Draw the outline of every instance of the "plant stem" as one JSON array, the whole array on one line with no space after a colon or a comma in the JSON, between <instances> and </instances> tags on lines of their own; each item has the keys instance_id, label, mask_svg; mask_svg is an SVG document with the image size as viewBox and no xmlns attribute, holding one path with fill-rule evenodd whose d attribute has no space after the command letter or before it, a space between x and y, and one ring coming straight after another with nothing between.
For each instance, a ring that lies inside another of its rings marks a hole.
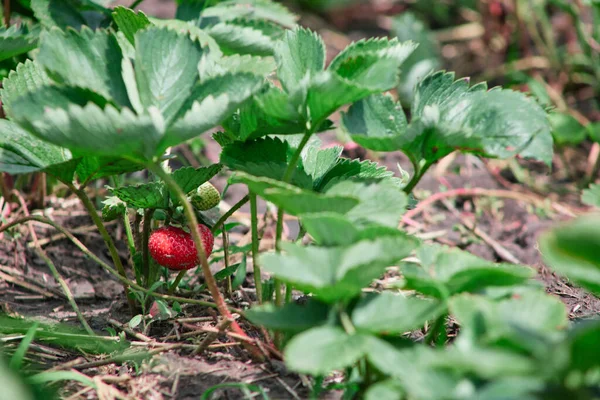
<instances>
[{"instance_id":1,"label":"plant stem","mask_svg":"<svg viewBox=\"0 0 600 400\"><path fill-rule=\"evenodd\" d=\"M289 183L292 179L303 150L312 135L314 131L314 128L306 131L298 147L292 157L284 174L282 179L284 183ZM280 247L283 230L283 218L284 210L279 207L277 215L276 236L275 240L276 246L276 251L280 253ZM282 306L284 298L283 299L282 290L283 284L277 277L274 281L275 301L276 306Z\"/></svg>"},{"instance_id":2,"label":"plant stem","mask_svg":"<svg viewBox=\"0 0 600 400\"><path fill-rule=\"evenodd\" d=\"M411 179L408 184L404 187L403 191L407 194L409 194L413 191L414 187L418 184L421 179L426 171L427 171L432 164L433 163L426 162L422 167L418 167L417 163L416 165L415 163L415 171L412 178Z\"/></svg>"},{"instance_id":3,"label":"plant stem","mask_svg":"<svg viewBox=\"0 0 600 400\"><path fill-rule=\"evenodd\" d=\"M173 283L168 290L168 295L173 295L178 286L182 279L185 275L187 271L188 270L183 270L179 272L176 278Z\"/></svg>"},{"instance_id":4,"label":"plant stem","mask_svg":"<svg viewBox=\"0 0 600 400\"><path fill-rule=\"evenodd\" d=\"M48 257L38 244L36 244L36 252L39 257L43 259L51 271L52 275L61 287L68 301L87 333L93 336L96 336L96 334L90 326L81 312L76 302L72 293L65 280L63 279L52 260Z\"/></svg>"},{"instance_id":5,"label":"plant stem","mask_svg":"<svg viewBox=\"0 0 600 400\"><path fill-rule=\"evenodd\" d=\"M4 23L7 28L8 28L10 24L11 16L10 0L4 0L4 6L3 10L4 16Z\"/></svg>"},{"instance_id":6,"label":"plant stem","mask_svg":"<svg viewBox=\"0 0 600 400\"><path fill-rule=\"evenodd\" d=\"M222 230L223 253L224 269L228 269L230 265L229 260L229 244L228 237L227 233L225 229ZM227 295L231 300L233 291L232 286L231 276L229 274L226 279L227 283Z\"/></svg>"},{"instance_id":7,"label":"plant stem","mask_svg":"<svg viewBox=\"0 0 600 400\"><path fill-rule=\"evenodd\" d=\"M144 0L136 0L128 7L131 9L133 9L141 4Z\"/></svg>"},{"instance_id":8,"label":"plant stem","mask_svg":"<svg viewBox=\"0 0 600 400\"><path fill-rule=\"evenodd\" d=\"M112 260L120 275L126 279L127 278L126 273L113 240L99 216L95 207L83 189L77 189L70 181L67 185L76 195L82 202L92 220L97 227L109 250ZM135 312L135 304L133 299L129 295L128 284L123 283L124 292L128 302L131 313Z\"/></svg>"},{"instance_id":9,"label":"plant stem","mask_svg":"<svg viewBox=\"0 0 600 400\"><path fill-rule=\"evenodd\" d=\"M97 263L122 283L129 286L134 289L144 293L166 301L177 301L181 303L187 303L214 308L218 308L217 304L200 300L174 296L165 295L152 292L148 289L124 277L115 269L103 261L88 249L84 244L65 228L51 220L37 215L33 215L18 219L4 225L0 226L0 233L1 233L17 225L31 221L35 221L49 225L53 227L64 235L81 250L84 254ZM227 307L233 312L243 315L243 311L231 307Z\"/></svg>"},{"instance_id":10,"label":"plant stem","mask_svg":"<svg viewBox=\"0 0 600 400\"><path fill-rule=\"evenodd\" d=\"M141 285L142 283L140 272L135 265L134 257L136 253L136 245L131 226L131 222L127 210L124 211L123 218L123 223L125 228L130 254L130 262L135 274L136 282Z\"/></svg>"},{"instance_id":11,"label":"plant stem","mask_svg":"<svg viewBox=\"0 0 600 400\"><path fill-rule=\"evenodd\" d=\"M261 269L258 260L259 247L258 226L258 221L257 198L256 194L252 193L250 195L251 228L252 234L252 252L253 270L257 300L260 305L263 301Z\"/></svg>"},{"instance_id":12,"label":"plant stem","mask_svg":"<svg viewBox=\"0 0 600 400\"><path fill-rule=\"evenodd\" d=\"M150 163L147 166L149 170L156 174L178 198L182 206L197 250L198 256L203 272L206 283L221 315L228 320L233 318L220 292L215 279L211 272L206 255L204 251L202 239L198 227L198 222L193 209L185 194L173 178L158 165ZM259 349L253 346L246 344L245 346L256 359L265 359ZM232 329L237 333L247 338L247 335L235 320L232 324Z\"/></svg>"},{"instance_id":13,"label":"plant stem","mask_svg":"<svg viewBox=\"0 0 600 400\"><path fill-rule=\"evenodd\" d=\"M250 198L249 195L246 195L234 205L224 214L223 214L215 224L212 229L213 233L217 231L221 226L225 224L226 220L230 217L247 202L248 202Z\"/></svg>"},{"instance_id":14,"label":"plant stem","mask_svg":"<svg viewBox=\"0 0 600 400\"><path fill-rule=\"evenodd\" d=\"M148 246L149 238L151 227L152 218L154 211L153 209L147 209L144 213L143 225L142 232L142 243L141 247L142 255L142 270L144 281L144 286L149 287L153 284L152 280L154 274L151 274L150 268L149 251Z\"/></svg>"}]
</instances>

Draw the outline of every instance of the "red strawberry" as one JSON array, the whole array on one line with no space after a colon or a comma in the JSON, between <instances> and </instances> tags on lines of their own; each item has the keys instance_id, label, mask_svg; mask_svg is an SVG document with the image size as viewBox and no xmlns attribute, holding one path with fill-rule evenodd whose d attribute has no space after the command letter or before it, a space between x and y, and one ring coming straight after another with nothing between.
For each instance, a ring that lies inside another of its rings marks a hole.
<instances>
[{"instance_id":1,"label":"red strawberry","mask_svg":"<svg viewBox=\"0 0 600 400\"><path fill-rule=\"evenodd\" d=\"M193 240L191 234L179 228L172 226L166 226L153 231L149 239L148 246L150 254L156 261L160 265L173 270L185 270L190 269L199 264L196 248ZM202 239L204 251L207 257L211 254L214 243L214 237L210 229L206 225L199 224L198 227Z\"/></svg>"}]
</instances>

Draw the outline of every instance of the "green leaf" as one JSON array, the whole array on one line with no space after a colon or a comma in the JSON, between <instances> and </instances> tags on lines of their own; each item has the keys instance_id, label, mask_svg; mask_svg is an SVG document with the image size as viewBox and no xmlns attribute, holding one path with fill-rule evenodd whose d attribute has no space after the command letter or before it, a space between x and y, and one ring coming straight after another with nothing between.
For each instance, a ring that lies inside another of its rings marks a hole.
<instances>
[{"instance_id":1,"label":"green leaf","mask_svg":"<svg viewBox=\"0 0 600 400\"><path fill-rule=\"evenodd\" d=\"M120 199L116 196L109 196L103 201L102 216L103 220L107 222L114 220L121 217L126 211L126 203Z\"/></svg>"},{"instance_id":2,"label":"green leaf","mask_svg":"<svg viewBox=\"0 0 600 400\"><path fill-rule=\"evenodd\" d=\"M385 181L365 181L345 180L331 185L325 193L329 195L345 196L357 198L360 202L357 206L352 208L346 215L351 221L358 225L378 224L384 226L393 227L397 227L401 216L404 212L408 203L406 194L397 186Z\"/></svg>"},{"instance_id":3,"label":"green leaf","mask_svg":"<svg viewBox=\"0 0 600 400\"><path fill-rule=\"evenodd\" d=\"M202 9L201 18L204 19L217 18L218 20L225 21L241 18L272 21L288 28L294 27L296 23L297 17L284 6L271 0L231 0L227 1L222 1L213 6Z\"/></svg>"},{"instance_id":4,"label":"green leaf","mask_svg":"<svg viewBox=\"0 0 600 400\"><path fill-rule=\"evenodd\" d=\"M136 32L143 29L152 24L142 11L134 12L136 11L121 6L117 6L112 13L113 19L119 30L123 33L130 43L135 44L135 36Z\"/></svg>"},{"instance_id":5,"label":"green leaf","mask_svg":"<svg viewBox=\"0 0 600 400\"><path fill-rule=\"evenodd\" d=\"M331 247L332 248L305 247L285 242L282 247L286 254L275 254L271 253L262 255L261 262L265 269L280 279L291 284L295 287L306 292L311 292L322 301L329 303L354 297L361 292L362 288L370 284L372 280L380 276L388 266L392 265L409 254L416 245L416 239L404 235L381 237L372 240L364 240L349 246Z\"/></svg>"},{"instance_id":6,"label":"green leaf","mask_svg":"<svg viewBox=\"0 0 600 400\"><path fill-rule=\"evenodd\" d=\"M198 78L197 66L202 56L203 51L199 44L188 37L168 29L152 27L139 32L135 36L136 58L135 75L142 105L146 108L154 106L160 110L166 121L171 121L189 97Z\"/></svg>"},{"instance_id":7,"label":"green leaf","mask_svg":"<svg viewBox=\"0 0 600 400\"><path fill-rule=\"evenodd\" d=\"M88 23L87 22L82 14L77 9L77 1L69 0L31 0L31 8L35 17L39 20L43 27L47 29L57 27L64 29L71 27L78 30Z\"/></svg>"},{"instance_id":8,"label":"green leaf","mask_svg":"<svg viewBox=\"0 0 600 400\"><path fill-rule=\"evenodd\" d=\"M401 149L406 145L408 138L405 134L407 127L407 121L401 105L399 103L395 103L391 95L383 94L375 94L353 104L349 109L347 113L342 113L342 122L345 129L350 135L353 141L366 148L378 151L392 151Z\"/></svg>"},{"instance_id":9,"label":"green leaf","mask_svg":"<svg viewBox=\"0 0 600 400\"><path fill-rule=\"evenodd\" d=\"M420 328L428 321L433 320L442 314L445 310L446 306L436 301L427 300L414 297L407 297L400 295L396 295L389 292L382 293L364 297L357 305L352 314L352 321L358 330L376 334L401 334L416 329Z\"/></svg>"},{"instance_id":10,"label":"green leaf","mask_svg":"<svg viewBox=\"0 0 600 400\"><path fill-rule=\"evenodd\" d=\"M249 190L265 199L286 210L286 212L292 215L321 212L334 212L345 213L354 207L359 203L358 199L348 196L320 194L310 191L301 189L291 185L275 180L263 177L258 177L239 172L230 179L230 183L243 183L247 185Z\"/></svg>"},{"instance_id":11,"label":"green leaf","mask_svg":"<svg viewBox=\"0 0 600 400\"><path fill-rule=\"evenodd\" d=\"M231 285L234 290L243 284L246 278L247 270L247 258L245 254L244 254L241 262L236 270L234 279L232 281Z\"/></svg>"},{"instance_id":12,"label":"green leaf","mask_svg":"<svg viewBox=\"0 0 600 400\"><path fill-rule=\"evenodd\" d=\"M37 35L30 33L24 28L19 28L15 26L9 27L11 28L0 27L0 61L4 61L13 57L27 52L35 48L38 41Z\"/></svg>"},{"instance_id":13,"label":"green leaf","mask_svg":"<svg viewBox=\"0 0 600 400\"><path fill-rule=\"evenodd\" d=\"M536 370L537 366L532 359L510 351L474 347L466 349L462 349L457 347L451 347L443 351L435 351L435 356L428 360L428 367L444 369L452 371L456 373L474 375L482 378L491 379L499 377L525 376L534 374Z\"/></svg>"},{"instance_id":14,"label":"green leaf","mask_svg":"<svg viewBox=\"0 0 600 400\"><path fill-rule=\"evenodd\" d=\"M367 356L369 361L380 371L398 380L407 394L411 398L429 400L436 400L448 398L461 398L455 390L461 378L455 374L447 373L428 367L427 362L434 357L434 350L420 345L405 349L397 349L390 344L372 336L369 341Z\"/></svg>"},{"instance_id":15,"label":"green leaf","mask_svg":"<svg viewBox=\"0 0 600 400\"><path fill-rule=\"evenodd\" d=\"M220 172L223 166L219 164L214 164L207 167L198 167L200 168L186 167L180 168L173 172L172 177L180 187L186 194L197 189L199 186L208 181Z\"/></svg>"},{"instance_id":16,"label":"green leaf","mask_svg":"<svg viewBox=\"0 0 600 400\"><path fill-rule=\"evenodd\" d=\"M79 154L96 156L105 155L109 157L128 156L143 159L151 158L156 152L157 146L163 136L164 122L157 110L150 110L150 115L136 116L127 107L120 111L109 105L103 109L94 103L89 103L83 107L81 103L85 104L85 97L91 95L84 92L61 89L54 87L46 87L21 97L13 102L13 119L39 137L51 143L79 152Z\"/></svg>"},{"instance_id":17,"label":"green leaf","mask_svg":"<svg viewBox=\"0 0 600 400\"><path fill-rule=\"evenodd\" d=\"M80 32L69 30L64 32L56 28L44 32L41 36L39 53L36 60L46 69L51 77L56 81L89 89L108 99L113 99L121 106L131 107L125 85L122 76L122 51L114 35L108 32L99 30L94 32L85 26Z\"/></svg>"},{"instance_id":18,"label":"green leaf","mask_svg":"<svg viewBox=\"0 0 600 400\"><path fill-rule=\"evenodd\" d=\"M292 303L286 303L283 307L279 308L270 303L254 307L245 312L245 317L249 319L252 323L259 325L271 330L277 330L295 332L300 332L326 323L330 308L329 306L313 298L309 298L304 304Z\"/></svg>"},{"instance_id":19,"label":"green leaf","mask_svg":"<svg viewBox=\"0 0 600 400\"><path fill-rule=\"evenodd\" d=\"M228 23L220 23L206 29L206 31L216 42L225 55L240 54L245 54L259 56L266 56L273 55L274 43L272 39L261 31L250 27L246 27Z\"/></svg>"},{"instance_id":20,"label":"green leaf","mask_svg":"<svg viewBox=\"0 0 600 400\"><path fill-rule=\"evenodd\" d=\"M249 55L244 55L234 54L234 55L216 58L213 56L203 57L198 66L201 80L218 75L222 75L226 73L247 73L260 76L266 76L275 70L276 66L274 60L270 57L261 57Z\"/></svg>"},{"instance_id":21,"label":"green leaf","mask_svg":"<svg viewBox=\"0 0 600 400\"><path fill-rule=\"evenodd\" d=\"M161 144L161 148L172 146L192 138L222 122L262 87L264 78L246 73L227 73L204 81L196 86L187 102L180 111L181 116L173 125L169 127L167 137Z\"/></svg>"},{"instance_id":22,"label":"green leaf","mask_svg":"<svg viewBox=\"0 0 600 400\"><path fill-rule=\"evenodd\" d=\"M188 22L175 19L165 20L167 19L152 18L148 18L152 24L159 27L164 27L174 31L180 34L184 33L189 36L192 40L201 44L202 48L207 48L209 53L215 56L221 56L222 52L217 43L207 32L201 29L191 21Z\"/></svg>"},{"instance_id":23,"label":"green leaf","mask_svg":"<svg viewBox=\"0 0 600 400\"><path fill-rule=\"evenodd\" d=\"M126 203L129 208L143 208L166 209L168 208L168 192L164 184L159 182L151 182L153 183L142 184L134 186L126 186L114 189L111 189L112 194Z\"/></svg>"},{"instance_id":24,"label":"green leaf","mask_svg":"<svg viewBox=\"0 0 600 400\"><path fill-rule=\"evenodd\" d=\"M393 177L394 173L391 171L387 170L385 166L380 166L378 163L368 160L361 161L357 159L355 160L340 158L334 167L329 170L316 184L315 189L319 191L325 190L331 185L336 182L342 181L352 177L359 179L370 180L368 179L379 180L386 180Z\"/></svg>"},{"instance_id":25,"label":"green leaf","mask_svg":"<svg viewBox=\"0 0 600 400\"><path fill-rule=\"evenodd\" d=\"M598 253L600 246L600 232L598 228L600 221L600 217L594 215L575 219L541 235L539 243L540 250L545 261L552 269L595 294L600 296L600 257Z\"/></svg>"},{"instance_id":26,"label":"green leaf","mask_svg":"<svg viewBox=\"0 0 600 400\"><path fill-rule=\"evenodd\" d=\"M400 42L396 39L378 38L372 38L370 39L363 39L353 43L348 46L337 55L327 69L338 72L341 76L346 76L344 71L354 73L355 75L356 71L346 70L347 66L364 67L361 58L368 57L376 57L382 59L394 59L399 67L406 59L417 47L413 42Z\"/></svg>"},{"instance_id":27,"label":"green leaf","mask_svg":"<svg viewBox=\"0 0 600 400\"><path fill-rule=\"evenodd\" d=\"M76 168L77 175L82 183L91 181L91 180L138 171L145 168L142 164L120 158L110 157L102 157L86 156L81 158Z\"/></svg>"},{"instance_id":28,"label":"green leaf","mask_svg":"<svg viewBox=\"0 0 600 400\"><path fill-rule=\"evenodd\" d=\"M516 155L536 159L550 165L552 157L552 137L549 124L544 111L536 102L521 93L508 90L495 89L486 91L486 86L481 84L469 87L466 80L453 81L455 74L439 72L428 76L417 86L412 111L413 120L411 126L415 132L409 132L410 141L402 150L413 160L426 160L429 164L456 150L478 153L489 157L507 158ZM421 126L415 125L415 119L419 119Z\"/></svg>"},{"instance_id":29,"label":"green leaf","mask_svg":"<svg viewBox=\"0 0 600 400\"><path fill-rule=\"evenodd\" d=\"M600 208L600 184L592 184L586 189L582 191L581 201L585 204L595 207Z\"/></svg>"},{"instance_id":30,"label":"green leaf","mask_svg":"<svg viewBox=\"0 0 600 400\"><path fill-rule=\"evenodd\" d=\"M554 336L568 326L568 320L566 308L559 299L538 290L530 290L506 299L495 302L484 297L467 294L453 297L450 301L450 309L453 316L457 319L461 326L461 334L458 339L457 346L463 344L467 347L475 345L491 346L539 352L539 356L546 357L547 348Z\"/></svg>"},{"instance_id":31,"label":"green leaf","mask_svg":"<svg viewBox=\"0 0 600 400\"><path fill-rule=\"evenodd\" d=\"M307 174L311 177L314 182L318 182L321 178L335 166L340 158L343 148L340 146L336 146L325 149L320 149L322 141L315 137L304 147L301 155L302 163Z\"/></svg>"},{"instance_id":32,"label":"green leaf","mask_svg":"<svg viewBox=\"0 0 600 400\"><path fill-rule=\"evenodd\" d=\"M600 340L600 322L592 320L577 324L569 334L568 341L571 355L570 362L570 368L580 371L585 371L597 369L600 364L600 350L598 344Z\"/></svg>"},{"instance_id":33,"label":"green leaf","mask_svg":"<svg viewBox=\"0 0 600 400\"><path fill-rule=\"evenodd\" d=\"M236 142L224 148L221 154L220 162L235 171L240 171L260 177L270 178L276 180L282 180L292 156L293 150L287 141L283 141L276 138L264 138L252 141L242 142ZM310 188L313 186L311 177L306 173L301 165L296 170L293 176L291 183L302 188Z\"/></svg>"},{"instance_id":34,"label":"green leaf","mask_svg":"<svg viewBox=\"0 0 600 400\"><path fill-rule=\"evenodd\" d=\"M356 242L359 236L359 231L353 222L343 215L335 212L321 212L317 213L305 214L301 216L301 223L317 244L324 246L348 245Z\"/></svg>"},{"instance_id":35,"label":"green leaf","mask_svg":"<svg viewBox=\"0 0 600 400\"><path fill-rule=\"evenodd\" d=\"M44 142L23 129L13 122L5 119L0 119L0 171L15 174L28 173L47 169L52 166L66 162L71 158L70 152L63 148Z\"/></svg>"},{"instance_id":36,"label":"green leaf","mask_svg":"<svg viewBox=\"0 0 600 400\"><path fill-rule=\"evenodd\" d=\"M315 375L325 375L337 370L350 366L363 356L368 346L368 336L360 334L348 335L342 329L333 327L318 327L299 334L290 341L285 350L286 363L289 368L297 372Z\"/></svg>"},{"instance_id":37,"label":"green leaf","mask_svg":"<svg viewBox=\"0 0 600 400\"><path fill-rule=\"evenodd\" d=\"M401 384L397 381L390 379L388 380L381 381L370 386L367 390L365 394L365 400L403 400L405 392L404 391Z\"/></svg>"},{"instance_id":38,"label":"green leaf","mask_svg":"<svg viewBox=\"0 0 600 400\"><path fill-rule=\"evenodd\" d=\"M553 112L548 115L552 130L553 139L557 146L572 145L580 144L588 135L586 128L579 121L569 114L565 113Z\"/></svg>"},{"instance_id":39,"label":"green leaf","mask_svg":"<svg viewBox=\"0 0 600 400\"><path fill-rule=\"evenodd\" d=\"M2 81L2 89L0 89L0 96L2 100L2 106L6 115L10 117L12 116L11 108L13 100L29 92L50 84L50 79L40 64L34 61L28 60L16 66L16 70L10 72L7 78Z\"/></svg>"},{"instance_id":40,"label":"green leaf","mask_svg":"<svg viewBox=\"0 0 600 400\"><path fill-rule=\"evenodd\" d=\"M458 249L453 249L441 246L424 246L419 249L419 256L421 260L421 267L414 264L405 264L402 268L402 273L405 279L405 288L416 290L426 295L442 299L454 294L464 292L474 292L490 286L509 286L522 283L533 277L535 273L531 268L510 264L495 264Z\"/></svg>"},{"instance_id":41,"label":"green leaf","mask_svg":"<svg viewBox=\"0 0 600 400\"><path fill-rule=\"evenodd\" d=\"M277 63L278 77L283 87L289 92L296 90L307 77L315 76L319 72L323 70L325 66L325 47L324 43L318 34L307 29L298 27L293 30L287 31L284 38L277 43L275 50L275 56Z\"/></svg>"}]
</instances>

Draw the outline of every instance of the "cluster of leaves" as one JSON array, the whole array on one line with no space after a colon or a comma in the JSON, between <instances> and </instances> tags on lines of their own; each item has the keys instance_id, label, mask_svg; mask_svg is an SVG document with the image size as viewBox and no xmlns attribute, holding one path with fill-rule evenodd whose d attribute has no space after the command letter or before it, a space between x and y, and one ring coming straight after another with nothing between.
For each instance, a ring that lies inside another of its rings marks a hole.
<instances>
[{"instance_id":1,"label":"cluster of leaves","mask_svg":"<svg viewBox=\"0 0 600 400\"><path fill-rule=\"evenodd\" d=\"M279 242L277 252L261 255L255 268L262 266L282 283L307 295L304 304L283 303L277 287L275 306L267 295L268 303L248 310L246 317L266 328L286 333L286 362L296 371L322 377L335 370L346 370L346 388L351 396L428 399L457 398L547 398L558 393L564 398L593 394L598 382L597 340L600 329L596 321L569 328L564 306L533 282L534 271L524 266L492 263L458 250L423 244L397 227L411 192L429 166L455 150L499 159L518 155L550 164L552 156L552 133L543 108L522 93L454 79L453 73L436 72L413 85L409 122L401 104L385 92L400 86L400 69L416 48L415 43L384 39L363 40L349 45L327 65L323 40L311 30L294 27L295 16L269 0L209 2L180 1L176 20L160 21L121 7L107 11L92 1L75 1L96 24L74 18L80 8L63 9L66 3L47 0L31 0L32 10L55 10L38 17L43 27L34 59L19 64L3 82L2 103L8 119L0 119L0 171L12 173L47 172L80 191L93 179L117 176L164 162L166 150L219 125L223 129L212 137L222 146L220 163L199 169L181 168L168 176L187 194L225 168L232 172L230 184L244 184L252 196L256 195L297 217L303 233L309 233L310 244ZM408 183L374 162L344 159L340 147L324 148L314 134L332 128L331 115L344 105L351 105L342 116L342 126L357 143L371 150L404 152L413 164L414 174ZM159 210L171 213L178 208L177 198L161 180L134 186L115 185L103 211L106 220L123 216L127 207L143 212ZM571 241L549 235L542 244L554 267L597 292L597 260L592 251L598 243L588 244L590 261L582 262L574 246L562 249L558 246L578 243L574 232ZM392 265L399 267L403 280L394 286L364 291ZM460 326L460 333L445 347L450 332L447 322L450 315ZM406 334L427 327L427 337L412 341Z\"/></svg>"}]
</instances>

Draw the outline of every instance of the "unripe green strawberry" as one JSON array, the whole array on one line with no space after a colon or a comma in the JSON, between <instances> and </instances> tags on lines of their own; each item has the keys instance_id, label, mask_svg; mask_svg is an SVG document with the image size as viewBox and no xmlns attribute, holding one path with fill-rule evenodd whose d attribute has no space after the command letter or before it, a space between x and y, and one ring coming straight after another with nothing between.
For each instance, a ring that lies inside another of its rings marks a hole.
<instances>
[{"instance_id":1,"label":"unripe green strawberry","mask_svg":"<svg viewBox=\"0 0 600 400\"><path fill-rule=\"evenodd\" d=\"M220 202L221 199L218 190L209 182L207 182L198 187L198 188L194 194L190 198L191 203L196 209L201 211L205 211L217 206Z\"/></svg>"}]
</instances>

